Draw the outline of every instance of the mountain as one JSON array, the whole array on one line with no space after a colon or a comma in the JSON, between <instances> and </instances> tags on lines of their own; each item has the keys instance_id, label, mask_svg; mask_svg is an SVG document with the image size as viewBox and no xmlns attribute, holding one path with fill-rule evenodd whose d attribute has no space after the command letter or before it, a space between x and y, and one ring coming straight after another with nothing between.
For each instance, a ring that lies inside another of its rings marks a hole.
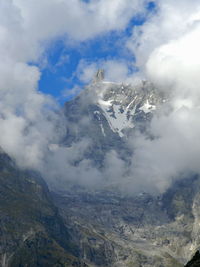
<instances>
[{"instance_id":1,"label":"mountain","mask_svg":"<svg viewBox=\"0 0 200 267\"><path fill-rule=\"evenodd\" d=\"M106 153L114 149L120 157L127 161L132 152L127 144L127 137L137 130L142 132L146 131L153 115L167 100L163 93L158 91L152 84L144 81L135 87L130 84L119 84L102 80L104 76L101 70L99 71L93 81L93 83L86 87L77 97L70 101L65 103L64 111L66 118L66 124L67 132L65 140L63 142L64 145L69 146L80 141L85 138L91 143L85 154L85 158L88 158L94 162L98 167L102 167Z\"/></svg>"},{"instance_id":2,"label":"mountain","mask_svg":"<svg viewBox=\"0 0 200 267\"><path fill-rule=\"evenodd\" d=\"M85 190L76 189L54 194L54 200L67 224L75 228L79 238L77 241L82 250L82 257L98 266L117 266L115 267L138 266L148 267L152 266L175 267L182 266L189 260L191 256L199 247L199 234L200 228L199 224L200 188L200 182L197 176L189 179L183 180L175 184L162 196L156 197L144 193L136 196L128 196L110 191L99 191L89 192Z\"/></svg>"},{"instance_id":3,"label":"mountain","mask_svg":"<svg viewBox=\"0 0 200 267\"><path fill-rule=\"evenodd\" d=\"M184 265L190 258L199 246L199 239L198 235L200 228L198 223L199 213L200 182L198 177L194 175L173 184L164 195L155 196L142 192L138 195L130 194L125 194L115 187L106 187L102 189L89 190L76 185L68 190L63 190L54 194L54 200L62 215L69 225L74 225L79 233L79 244L82 249L83 257L98 266L141 266L145 267L156 266L175 267ZM110 151L114 150L120 158L126 162L133 156L133 151L128 145L127 139L137 131L148 134L148 126L153 116L163 105L167 105L168 97L161 92L153 85L147 82L142 82L136 86L128 84L120 84L104 81L104 74L100 69L91 84L74 99L66 103L64 110L66 117L68 132L63 144L69 146L85 138L90 140L89 149L85 151L84 158L90 159L99 170L104 168L106 154Z\"/></svg>"},{"instance_id":4,"label":"mountain","mask_svg":"<svg viewBox=\"0 0 200 267\"><path fill-rule=\"evenodd\" d=\"M24 171L19 169L10 157L2 151L0 153L0 240L0 265L3 267L11 266L12 267L27 266L31 267L42 266L87 266L78 259L80 250L74 242L70 234L70 230L66 226L53 202L47 186L40 176L32 171Z\"/></svg>"},{"instance_id":5,"label":"mountain","mask_svg":"<svg viewBox=\"0 0 200 267\"><path fill-rule=\"evenodd\" d=\"M145 128L145 124L149 121L153 114L166 100L163 93L159 92L153 85L145 81L138 85L134 86L130 84L119 84L102 80L103 74L101 78L98 77L99 71L96 78L93 81L79 96L65 104L65 113L69 122L80 122L85 115L91 119L90 122L98 124L99 131L102 136L109 138L110 132L120 137L125 137L129 130L137 127L144 130ZM81 131L83 132L83 127Z\"/></svg>"},{"instance_id":6,"label":"mountain","mask_svg":"<svg viewBox=\"0 0 200 267\"><path fill-rule=\"evenodd\" d=\"M192 261L190 261L184 266L187 267L196 267L200 266L200 255L199 251L197 251L191 260Z\"/></svg>"},{"instance_id":7,"label":"mountain","mask_svg":"<svg viewBox=\"0 0 200 267\"><path fill-rule=\"evenodd\" d=\"M0 150L0 262L3 267L69 266L90 267L183 267L200 247L200 178L195 174L175 182L171 186L164 194L154 195L146 192L134 193L121 191L120 185L106 184L102 187L90 187L71 181L61 187L56 189L49 184L50 190L41 176L32 170L21 170L6 153ZM142 82L138 85L121 84L104 81L104 72L100 70L92 82L74 99L65 103L64 110L67 131L66 135L58 145L65 149L75 147L78 158L72 158L71 163L74 168L78 167L82 160L88 160L96 170L103 173L108 153L114 150L119 158L128 165L131 158L134 158L134 151L129 145L128 138L134 138L134 133L140 131L150 137L148 127L152 118L168 101L168 97L147 82ZM79 149L78 145L81 141L90 143L85 148L83 154ZM194 266L198 260L197 255L185 266ZM86 168L85 176L90 175L88 173Z\"/></svg>"}]
</instances>

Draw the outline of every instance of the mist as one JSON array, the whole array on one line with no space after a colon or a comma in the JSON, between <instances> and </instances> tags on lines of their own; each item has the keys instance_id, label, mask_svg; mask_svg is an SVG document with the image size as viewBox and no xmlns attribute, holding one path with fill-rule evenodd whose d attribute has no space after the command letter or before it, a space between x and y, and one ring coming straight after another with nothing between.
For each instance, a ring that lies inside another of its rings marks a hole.
<instances>
[{"instance_id":1,"label":"mist","mask_svg":"<svg viewBox=\"0 0 200 267\"><path fill-rule=\"evenodd\" d=\"M58 191L73 184L87 187L91 189L117 188L125 192L136 193L142 192L163 193L175 180L187 177L194 173L199 174L200 145L199 141L200 131L200 108L199 104L200 96L200 6L199 1L155 1L156 9L148 15L143 24L133 27L132 34L127 38L125 49L134 54L135 60L133 64L138 71L134 73L129 72L130 62L114 59L104 60L100 62L80 62L76 72L80 80L89 83L98 67L104 67L106 71L106 78L112 81L133 83L140 78L145 79L153 83L157 89L163 91L169 96L167 106L155 113L148 130L150 136L137 131L126 140L128 146L131 151L130 158L126 161L116 150L110 150L105 156L103 168L97 168L91 160L85 157L85 153L93 145L90 136L86 136L68 146L63 146L62 141L67 135L67 127L72 129L82 125L89 128L91 119L83 116L78 125L71 123L63 113L61 108L53 97L42 93L39 89L39 82L42 72L40 66L45 62L45 53L52 43L61 38L65 42L80 43L111 31L119 31L125 28L133 16L145 12L148 1L92 1L88 3L81 1L50 1L0 0L0 138L0 147L14 159L20 168L28 168L41 172L49 185Z\"/></svg>"},{"instance_id":2,"label":"mist","mask_svg":"<svg viewBox=\"0 0 200 267\"><path fill-rule=\"evenodd\" d=\"M138 49L138 65L145 61L142 70L146 77L156 85L156 87L165 92L169 95L171 111L167 113L162 111L153 118L150 127L150 132L154 136L153 140L141 135L134 140L135 145L134 166L137 178L145 176L154 183L161 192L165 191L173 181L182 177L189 177L194 173L199 174L199 165L198 160L200 155L199 136L200 132L199 121L199 103L200 89L199 85L200 55L199 49L200 25L199 17L200 6L198 2L180 1L174 3L171 1L161 1L159 7L159 15L151 20L143 26L143 33L139 38L141 45ZM147 42L144 42L144 38L148 40L149 49L146 49ZM158 34L157 39L152 33ZM174 28L175 22L177 26ZM170 21L171 15L173 17Z\"/></svg>"},{"instance_id":3,"label":"mist","mask_svg":"<svg viewBox=\"0 0 200 267\"><path fill-rule=\"evenodd\" d=\"M0 145L20 166L36 168L41 165L50 146L58 141L65 133L65 129L62 115L58 113L60 108L53 97L44 94L39 90L38 85L41 75L40 65L44 64L45 58L45 52L51 45L56 40L60 38L65 42L80 42L94 37L102 32L106 32L110 30L118 30L125 26L132 15L143 7L138 1L134 1L130 9L127 1L111 1L108 3L104 0L92 3L86 3L78 0L74 1L45 1L4 0L0 0L0 73L1 77L0 82ZM112 3L112 12L108 7ZM128 15L123 17L124 12ZM89 22L93 20L93 25ZM82 31L79 27L83 27Z\"/></svg>"}]
</instances>

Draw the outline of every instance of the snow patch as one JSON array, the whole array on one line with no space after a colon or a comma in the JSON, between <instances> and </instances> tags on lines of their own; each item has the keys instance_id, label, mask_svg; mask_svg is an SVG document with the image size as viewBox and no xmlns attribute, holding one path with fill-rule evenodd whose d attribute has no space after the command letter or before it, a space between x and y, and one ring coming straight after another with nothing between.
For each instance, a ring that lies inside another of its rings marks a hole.
<instances>
[{"instance_id":1,"label":"snow patch","mask_svg":"<svg viewBox=\"0 0 200 267\"><path fill-rule=\"evenodd\" d=\"M154 105L149 104L149 100L147 99L146 103L141 107L138 109L144 112L145 113L149 113L154 110L156 110L156 106Z\"/></svg>"},{"instance_id":2,"label":"snow patch","mask_svg":"<svg viewBox=\"0 0 200 267\"><path fill-rule=\"evenodd\" d=\"M104 137L106 136L104 128L102 122L100 125L102 133Z\"/></svg>"},{"instance_id":3,"label":"snow patch","mask_svg":"<svg viewBox=\"0 0 200 267\"><path fill-rule=\"evenodd\" d=\"M118 133L120 137L123 137L124 136L123 131L124 129L129 128L133 128L134 126L133 122L132 121L132 117L135 113L135 107L134 109L130 111L129 116L128 115L129 110L128 108L130 105L123 111L121 109L121 105L116 105L112 104L112 102L110 99L109 101L99 100L99 104L104 113L104 115L106 118L112 131ZM112 107L114 115L114 117L111 113L111 107ZM134 101L133 99L132 103Z\"/></svg>"},{"instance_id":4,"label":"snow patch","mask_svg":"<svg viewBox=\"0 0 200 267\"><path fill-rule=\"evenodd\" d=\"M101 105L100 106L104 108L105 107L111 107L112 105L112 100L105 101L101 99L97 102Z\"/></svg>"}]
</instances>

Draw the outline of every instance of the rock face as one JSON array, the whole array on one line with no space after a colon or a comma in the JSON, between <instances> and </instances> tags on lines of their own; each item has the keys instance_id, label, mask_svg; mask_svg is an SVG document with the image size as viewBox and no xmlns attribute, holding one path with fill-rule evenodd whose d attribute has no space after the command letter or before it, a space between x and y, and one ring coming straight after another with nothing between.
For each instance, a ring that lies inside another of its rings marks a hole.
<instances>
[{"instance_id":1,"label":"rock face","mask_svg":"<svg viewBox=\"0 0 200 267\"><path fill-rule=\"evenodd\" d=\"M114 188L90 191L76 187L54 194L54 199L68 225L74 226L76 232L75 236L79 236L77 241L82 250L82 257L97 266L110 266L121 267L125 266L162 267L184 266L199 246L199 225L200 183L198 177L194 176L174 184L165 194L158 197L143 193L136 195L123 195ZM153 115L168 101L166 96L156 90L153 85L145 82L135 87L124 84L117 84L104 81L100 71L95 81L75 99L65 104L65 114L69 124L75 126L68 129L68 133L64 143L67 147L86 137L90 139L91 145L90 150L86 151L84 157L90 159L100 170L104 165L104 158L106 153L111 150L115 150L117 154L127 162L132 152L127 145L126 139L136 130L148 133L148 125Z\"/></svg>"},{"instance_id":2,"label":"rock face","mask_svg":"<svg viewBox=\"0 0 200 267\"><path fill-rule=\"evenodd\" d=\"M77 230L75 236L79 236L77 241L82 250L83 257L97 266L113 266L117 267L136 266L151 267L149 266L164 267L173 267L184 266L194 252L199 246L199 221L198 216L200 200L200 182L197 176L174 184L163 196L155 197L147 194L143 194L129 197L112 192L88 192L77 189L60 194L54 194L54 200L64 218L67 224Z\"/></svg>"},{"instance_id":3,"label":"rock face","mask_svg":"<svg viewBox=\"0 0 200 267\"><path fill-rule=\"evenodd\" d=\"M199 246L199 238L198 240L200 206L199 181L197 177L177 183L161 197L155 197L145 194L127 197L111 191L90 192L75 188L71 191L50 194L47 187L41 178L31 171L20 171L6 154L0 153L0 230L1 234L0 245L0 256L1 266L34 266L110 266L116 267L131 266L167 266L174 267L182 266ZM55 206L59 207L59 212Z\"/></svg>"},{"instance_id":4,"label":"rock face","mask_svg":"<svg viewBox=\"0 0 200 267\"><path fill-rule=\"evenodd\" d=\"M43 180L36 174L30 171L25 171L19 170L13 162L5 153L1 152L0 155L0 237L0 266L4 267L9 266L13 267L24 266L34 267L37 266L87 266L80 262L77 257L79 256L80 252L78 248L73 242L69 232L52 201L47 187Z\"/></svg>"},{"instance_id":5,"label":"rock face","mask_svg":"<svg viewBox=\"0 0 200 267\"><path fill-rule=\"evenodd\" d=\"M193 257L191 261L190 261L184 266L187 267L196 267L200 266L200 254L198 250Z\"/></svg>"},{"instance_id":6,"label":"rock face","mask_svg":"<svg viewBox=\"0 0 200 267\"><path fill-rule=\"evenodd\" d=\"M112 133L120 137L125 137L128 132L135 127L145 129L145 126L149 121L153 114L166 100L162 93L155 89L153 85L146 82L141 83L140 85L134 86L127 84L120 84L104 81L99 78L99 79L86 88L81 94L72 101L66 102L65 107L65 112L67 120L72 123L76 121L76 123L83 121L84 116L90 119L90 123L98 125L98 130L99 134L98 137L101 135L107 139ZM84 125L82 122L80 131L84 134ZM78 138L77 131L74 137ZM100 74L97 73L98 78Z\"/></svg>"},{"instance_id":7,"label":"rock face","mask_svg":"<svg viewBox=\"0 0 200 267\"><path fill-rule=\"evenodd\" d=\"M103 167L103 161L107 152L115 150L120 157L128 161L128 158L132 152L128 146L126 141L127 137L135 131L146 131L148 125L153 115L167 99L157 90L156 90L153 85L146 82L144 82L137 86L133 86L128 84L118 84L104 81L100 79L87 87L79 96L72 100L65 103L64 112L66 116L67 133L63 144L69 146L74 143L77 143L84 138L90 141L90 146L84 155L86 159L92 160L95 165L99 167ZM99 77L100 73L96 75Z\"/></svg>"},{"instance_id":8,"label":"rock face","mask_svg":"<svg viewBox=\"0 0 200 267\"><path fill-rule=\"evenodd\" d=\"M183 267L197 250L200 246L200 178L194 175L175 183L162 195L156 196L142 192L138 194L124 194L114 186L97 189L87 189L76 184L72 184L61 191L50 192L41 177L32 171L20 170L8 156L1 151L0 158L0 266L5 267L68 266L95 267ZM90 139L90 146L85 151L83 157L91 161L95 168L101 171L104 167L106 153L113 150L127 163L134 153L127 144L127 139L136 131L142 131L148 135L148 126L152 117L167 101L167 97L155 89L153 85L144 82L134 87L130 85L110 83L103 80L104 76L103 72L99 70L92 84L78 96L65 104L64 111L66 118L67 135L62 142L63 146L69 147L85 139ZM198 266L198 254L185 266ZM74 167L78 164L75 160Z\"/></svg>"}]
</instances>

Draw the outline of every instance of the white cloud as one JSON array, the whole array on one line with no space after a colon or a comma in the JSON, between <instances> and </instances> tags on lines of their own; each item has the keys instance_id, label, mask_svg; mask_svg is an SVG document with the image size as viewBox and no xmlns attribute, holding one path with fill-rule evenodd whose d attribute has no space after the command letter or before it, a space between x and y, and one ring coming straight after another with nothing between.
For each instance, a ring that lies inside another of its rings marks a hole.
<instances>
[{"instance_id":1,"label":"white cloud","mask_svg":"<svg viewBox=\"0 0 200 267\"><path fill-rule=\"evenodd\" d=\"M107 61L103 64L103 68L105 69L106 76L109 81L120 82L124 81L125 83L128 78L129 74L128 64L124 61L111 60Z\"/></svg>"},{"instance_id":2,"label":"white cloud","mask_svg":"<svg viewBox=\"0 0 200 267\"><path fill-rule=\"evenodd\" d=\"M168 112L162 112L155 117L152 121L150 129L151 134L157 138L150 139L142 135L134 138L134 146L135 152L132 165L133 169L133 177L138 178L146 189L154 188L162 192L169 186L174 179L178 179L182 176L189 176L193 173L200 174L200 170L198 160L200 156L199 136L200 134L199 119L200 115L200 107L199 103L200 97L200 52L199 48L200 44L200 5L199 1L158 1L159 8L157 13L139 29L135 36L135 45L131 40L128 46L135 51L138 65L143 73L151 81L164 91L170 99Z\"/></svg>"},{"instance_id":3,"label":"white cloud","mask_svg":"<svg viewBox=\"0 0 200 267\"><path fill-rule=\"evenodd\" d=\"M129 82L133 80L133 76L129 71L129 67L130 63L125 61L126 60L100 60L97 62L88 62L82 59L79 63L76 73L80 80L85 83L89 83L94 77L98 69L103 69L105 72L105 80L113 82Z\"/></svg>"},{"instance_id":4,"label":"white cloud","mask_svg":"<svg viewBox=\"0 0 200 267\"><path fill-rule=\"evenodd\" d=\"M117 0L107 1L103 0L97 1L92 1L88 3L78 0L0 0L0 110L0 146L7 152L16 159L19 164L25 166L34 167L39 165L45 157L45 152L50 144L54 142L57 135L64 130L61 123L61 128L58 127L58 122L61 118L55 114L56 105L51 98L38 92L38 82L40 78L40 71L38 67L29 65L29 62L35 62L40 63L41 57L49 43L59 37L81 41L91 38L111 30L120 30L128 23L130 19L142 6L142 2L137 0L131 1Z\"/></svg>"},{"instance_id":5,"label":"white cloud","mask_svg":"<svg viewBox=\"0 0 200 267\"><path fill-rule=\"evenodd\" d=\"M154 81L167 87L167 86L176 85L176 90L182 91L182 94L189 92L191 97L194 92L195 96L199 93L199 87L200 79L199 75L200 67L200 53L199 49L200 43L200 23L199 23L188 32L179 38L157 48L153 51L148 60L146 67L148 76Z\"/></svg>"},{"instance_id":6,"label":"white cloud","mask_svg":"<svg viewBox=\"0 0 200 267\"><path fill-rule=\"evenodd\" d=\"M13 0L14 4L19 8L23 19L24 28L27 32L30 30L29 35L38 40L42 40L65 34L68 34L69 36L78 40L82 40L96 36L98 34L107 32L111 30L119 30L124 28L133 15L143 10L144 1L134 0L129 1L125 0L112 0L108 1L104 0L96 0L88 3L78 0L42 0L44 1L34 0L27 1L23 0Z\"/></svg>"},{"instance_id":7,"label":"white cloud","mask_svg":"<svg viewBox=\"0 0 200 267\"><path fill-rule=\"evenodd\" d=\"M189 176L195 173L200 174L199 162L200 152L199 138L200 134L199 118L200 116L200 77L200 49L200 5L199 1L193 1L185 0L181 1L163 0L157 0L157 12L152 14L142 26L138 26L137 30L134 29L133 35L127 43L127 47L132 50L136 57L136 64L140 69L141 76L143 75L152 82L159 88L165 91L170 101L167 105L171 106L166 111L164 107L153 119L149 130L154 139L148 137L141 133L133 136L129 141L134 152L131 164L128 169L124 161L118 158L114 152L108 155L111 159L107 161L107 166L102 176L107 179L108 183L112 183L121 184L121 188L135 192L145 191L152 192L162 192L166 190L174 180ZM107 78L113 80L121 80L130 79L128 69L128 63L124 62L108 60L100 63L101 67L105 68L107 74ZM99 67L99 63L86 64L82 66L82 79L88 81L95 70ZM88 167L92 167L89 163Z\"/></svg>"},{"instance_id":8,"label":"white cloud","mask_svg":"<svg viewBox=\"0 0 200 267\"><path fill-rule=\"evenodd\" d=\"M97 63L91 63L84 60L81 60L78 65L76 72L77 77L78 75L79 80L85 83L90 83L94 77L94 76L97 71L99 67Z\"/></svg>"},{"instance_id":9,"label":"white cloud","mask_svg":"<svg viewBox=\"0 0 200 267\"><path fill-rule=\"evenodd\" d=\"M143 68L147 62L148 58L154 49L171 41L181 37L193 28L198 22L200 18L200 6L198 0L191 1L187 0L179 0L175 2L171 0L157 0L157 12L152 14L141 27L134 28L132 38L129 39L127 43L127 47L132 50L136 57L137 61L137 65Z\"/></svg>"},{"instance_id":10,"label":"white cloud","mask_svg":"<svg viewBox=\"0 0 200 267\"><path fill-rule=\"evenodd\" d=\"M38 83L41 74L38 67L32 66L28 62L39 62L43 53L50 42L58 38L66 38L77 42L89 39L112 30L121 30L126 26L133 15L143 10L146 1L132 0L95 0L88 3L77 0L0 0L0 132L0 146L7 152L16 159L21 166L36 167L42 168L41 164L44 160L46 152L64 131L63 123L58 123L62 117L55 115L56 104L48 97L38 92ZM122 180L122 184L132 185L132 191L142 190L159 191L165 190L173 179L182 173L200 172L198 161L200 154L199 140L200 130L199 124L200 72L200 40L200 1L179 0L175 2L171 0L157 0L158 11L153 13L141 27L134 28L133 34L126 46L133 51L136 57L136 64L140 69L142 74L171 94L171 112L160 114L152 120L151 133L158 138L151 140L142 135L135 137L133 141L134 157L129 174L123 175L128 170L126 165L113 151L109 156L107 164L113 168L106 168L103 174L105 179L114 178L118 183L122 175L127 180ZM67 162L70 177L76 179L80 176L79 183L99 184L103 175L87 160L80 161L79 168L72 167L70 161L79 156L78 149L85 146L81 143L78 148L73 146L69 149L59 148L53 152L51 160L64 172L59 174L66 177L66 168L61 168ZM106 71L107 79L119 82L133 80L129 73L129 63L122 61L110 60L89 64L82 61L79 71L80 79L87 83L100 64Z\"/></svg>"}]
</instances>

